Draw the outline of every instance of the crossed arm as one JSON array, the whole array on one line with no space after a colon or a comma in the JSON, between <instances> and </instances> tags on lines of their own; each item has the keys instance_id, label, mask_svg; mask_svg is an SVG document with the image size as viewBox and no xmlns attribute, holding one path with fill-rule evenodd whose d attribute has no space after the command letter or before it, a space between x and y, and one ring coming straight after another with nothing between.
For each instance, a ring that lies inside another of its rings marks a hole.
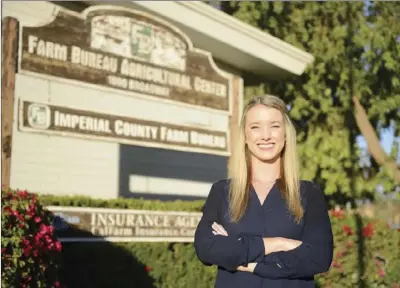
<instances>
[{"instance_id":1,"label":"crossed arm","mask_svg":"<svg viewBox=\"0 0 400 288\"><path fill-rule=\"evenodd\" d=\"M307 205L304 217L304 228L302 241L278 237L274 238L263 238L259 236L244 236L238 239L228 235L221 225L217 224L219 203L222 192L217 182L212 188L203 209L203 216L197 228L195 236L195 249L198 257L205 265L217 265L231 271L246 271L269 279L310 277L328 270L332 261L333 247L333 239L329 217L322 192L312 184L307 189Z\"/></svg>"},{"instance_id":2,"label":"crossed arm","mask_svg":"<svg viewBox=\"0 0 400 288\"><path fill-rule=\"evenodd\" d=\"M268 238L263 238L265 254L266 255L276 252L293 250L302 244L302 242L298 240L291 239L280 237L270 237ZM212 225L213 233L215 235L228 236L227 232L222 225L217 224L215 221ZM253 262L246 265L248 266L238 266L237 269L238 271L249 272L254 273L254 270L258 263Z\"/></svg>"}]
</instances>

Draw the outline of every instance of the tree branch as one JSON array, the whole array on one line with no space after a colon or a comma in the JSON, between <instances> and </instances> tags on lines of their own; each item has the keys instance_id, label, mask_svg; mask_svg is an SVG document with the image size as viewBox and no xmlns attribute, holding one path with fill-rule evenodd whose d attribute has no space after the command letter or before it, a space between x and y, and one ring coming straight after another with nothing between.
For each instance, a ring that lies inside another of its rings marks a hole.
<instances>
[{"instance_id":1,"label":"tree branch","mask_svg":"<svg viewBox=\"0 0 400 288\"><path fill-rule=\"evenodd\" d=\"M395 180L400 183L400 170L397 166L395 160L388 156L381 146L378 138L374 129L369 120L365 110L359 101L358 97L354 96L353 100L355 107L355 117L357 125L361 133L364 137L367 143L368 149L372 156L378 164L384 167Z\"/></svg>"}]
</instances>

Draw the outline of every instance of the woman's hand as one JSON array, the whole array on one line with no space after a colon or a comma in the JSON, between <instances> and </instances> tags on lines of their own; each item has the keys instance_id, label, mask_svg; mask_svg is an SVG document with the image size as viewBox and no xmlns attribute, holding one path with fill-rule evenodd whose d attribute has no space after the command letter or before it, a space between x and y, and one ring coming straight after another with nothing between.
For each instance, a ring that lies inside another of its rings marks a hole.
<instances>
[{"instance_id":1,"label":"woman's hand","mask_svg":"<svg viewBox=\"0 0 400 288\"><path fill-rule=\"evenodd\" d=\"M215 235L228 236L228 234L225 229L224 229L222 225L220 225L215 222L212 225L213 231L211 232Z\"/></svg>"},{"instance_id":2,"label":"woman's hand","mask_svg":"<svg viewBox=\"0 0 400 288\"><path fill-rule=\"evenodd\" d=\"M255 268L257 264L258 263L248 263L247 267L241 266L237 267L237 269L238 271L247 272L253 273Z\"/></svg>"},{"instance_id":3,"label":"woman's hand","mask_svg":"<svg viewBox=\"0 0 400 288\"><path fill-rule=\"evenodd\" d=\"M281 237L271 237L269 238L263 238L264 245L265 249L265 255L276 252L287 251L293 250L302 244L302 242L297 240L290 239Z\"/></svg>"},{"instance_id":4,"label":"woman's hand","mask_svg":"<svg viewBox=\"0 0 400 288\"><path fill-rule=\"evenodd\" d=\"M283 242L284 251L289 251L295 249L301 245L302 243L302 241L291 239L286 238L282 238Z\"/></svg>"},{"instance_id":5,"label":"woman's hand","mask_svg":"<svg viewBox=\"0 0 400 288\"><path fill-rule=\"evenodd\" d=\"M213 231L211 232L215 235L228 236L228 234L226 230L225 230L223 226L215 222L212 225ZM246 266L248 267L241 266L237 267L237 269L238 271L247 272L253 273L254 270L257 264L258 263L250 263Z\"/></svg>"}]
</instances>

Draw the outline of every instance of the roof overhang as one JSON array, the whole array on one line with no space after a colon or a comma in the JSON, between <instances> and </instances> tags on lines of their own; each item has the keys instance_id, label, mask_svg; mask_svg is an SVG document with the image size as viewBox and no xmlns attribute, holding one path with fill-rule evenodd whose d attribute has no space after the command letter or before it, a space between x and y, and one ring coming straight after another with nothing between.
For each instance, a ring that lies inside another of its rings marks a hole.
<instances>
[{"instance_id":1,"label":"roof overhang","mask_svg":"<svg viewBox=\"0 0 400 288\"><path fill-rule=\"evenodd\" d=\"M171 23L188 35L196 47L211 52L214 59L221 61L240 70L249 72L269 78L280 78L292 75L301 75L305 69L314 59L312 55L241 21L200 1L142 1L122 2L116 1L115 4L128 8L140 10L153 14ZM93 5L105 3L100 1L84 1Z\"/></svg>"}]
</instances>

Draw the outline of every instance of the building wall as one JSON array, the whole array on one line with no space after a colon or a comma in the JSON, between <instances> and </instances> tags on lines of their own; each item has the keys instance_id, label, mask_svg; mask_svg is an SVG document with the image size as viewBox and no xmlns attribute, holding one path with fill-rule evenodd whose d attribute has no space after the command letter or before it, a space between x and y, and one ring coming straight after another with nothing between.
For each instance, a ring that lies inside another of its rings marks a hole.
<instances>
[{"instance_id":1,"label":"building wall","mask_svg":"<svg viewBox=\"0 0 400 288\"><path fill-rule=\"evenodd\" d=\"M207 196L211 183L226 176L227 157L128 145L111 142L23 132L18 130L18 107L21 99L30 101L110 114L222 131L226 131L229 126L229 116L225 113L217 113L209 110L190 107L182 104L169 104L134 93L126 93L74 81L17 73L16 83L11 175L11 187L28 190L39 193L65 195L76 194L102 198L106 198L143 196L161 198L170 198L170 194L177 195L181 198ZM38 2L3 2L3 17L10 16L19 19L22 25L37 25L50 17L58 7L49 2L36 1Z\"/></svg>"}]
</instances>

